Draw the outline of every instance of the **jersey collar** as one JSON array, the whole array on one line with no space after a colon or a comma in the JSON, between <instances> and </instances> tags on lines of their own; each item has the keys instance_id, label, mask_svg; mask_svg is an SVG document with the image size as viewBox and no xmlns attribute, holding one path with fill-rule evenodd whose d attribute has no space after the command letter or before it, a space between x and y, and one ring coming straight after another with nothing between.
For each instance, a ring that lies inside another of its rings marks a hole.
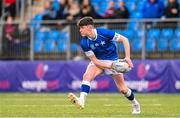
<instances>
[{"instance_id":1,"label":"jersey collar","mask_svg":"<svg viewBox=\"0 0 180 118\"><path fill-rule=\"evenodd\" d=\"M95 34L95 38L93 39L89 37L87 38L94 41L97 39L97 31L98 30L94 29Z\"/></svg>"}]
</instances>

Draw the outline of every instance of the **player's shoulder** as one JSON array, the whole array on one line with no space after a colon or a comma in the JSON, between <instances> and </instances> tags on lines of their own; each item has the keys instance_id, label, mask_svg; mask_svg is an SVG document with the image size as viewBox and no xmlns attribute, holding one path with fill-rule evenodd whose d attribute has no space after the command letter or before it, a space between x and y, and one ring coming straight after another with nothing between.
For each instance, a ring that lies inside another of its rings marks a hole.
<instances>
[{"instance_id":1,"label":"player's shoulder","mask_svg":"<svg viewBox=\"0 0 180 118\"><path fill-rule=\"evenodd\" d=\"M86 37L82 37L81 40L80 45L84 52L85 51L86 53L86 51L90 51L89 50L88 38Z\"/></svg>"},{"instance_id":2,"label":"player's shoulder","mask_svg":"<svg viewBox=\"0 0 180 118\"><path fill-rule=\"evenodd\" d=\"M104 34L114 33L114 31L109 29L101 28L96 28L97 32L97 34L103 35Z\"/></svg>"},{"instance_id":3,"label":"player's shoulder","mask_svg":"<svg viewBox=\"0 0 180 118\"><path fill-rule=\"evenodd\" d=\"M102 33L110 31L109 29L101 28L96 28L97 32L98 33Z\"/></svg>"},{"instance_id":4,"label":"player's shoulder","mask_svg":"<svg viewBox=\"0 0 180 118\"><path fill-rule=\"evenodd\" d=\"M88 38L86 37L82 37L81 40L81 42L86 42Z\"/></svg>"},{"instance_id":5,"label":"player's shoulder","mask_svg":"<svg viewBox=\"0 0 180 118\"><path fill-rule=\"evenodd\" d=\"M87 37L82 37L80 43L82 45L88 44L87 43Z\"/></svg>"}]
</instances>

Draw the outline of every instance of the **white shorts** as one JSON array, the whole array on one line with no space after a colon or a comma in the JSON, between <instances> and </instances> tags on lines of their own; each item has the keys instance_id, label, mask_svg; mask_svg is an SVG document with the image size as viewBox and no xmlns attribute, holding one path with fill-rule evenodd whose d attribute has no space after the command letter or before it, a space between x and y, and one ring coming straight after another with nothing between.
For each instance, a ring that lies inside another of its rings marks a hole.
<instances>
[{"instance_id":1,"label":"white shorts","mask_svg":"<svg viewBox=\"0 0 180 118\"><path fill-rule=\"evenodd\" d=\"M111 75L115 75L122 74L124 73L120 73L112 69L109 69L105 68L104 70L103 68L104 74ZM117 60L99 60L105 63L109 63L110 64L115 61ZM96 65L91 61L88 66L92 65Z\"/></svg>"}]
</instances>

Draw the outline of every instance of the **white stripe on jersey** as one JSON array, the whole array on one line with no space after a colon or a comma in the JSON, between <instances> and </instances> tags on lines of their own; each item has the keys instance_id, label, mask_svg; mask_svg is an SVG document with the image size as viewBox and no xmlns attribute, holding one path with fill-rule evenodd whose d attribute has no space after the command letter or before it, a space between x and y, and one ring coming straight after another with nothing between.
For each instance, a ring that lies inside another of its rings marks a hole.
<instances>
[{"instance_id":1,"label":"white stripe on jersey","mask_svg":"<svg viewBox=\"0 0 180 118\"><path fill-rule=\"evenodd\" d=\"M91 50L86 52L85 51L85 55L88 57L94 55L94 52Z\"/></svg>"},{"instance_id":2,"label":"white stripe on jersey","mask_svg":"<svg viewBox=\"0 0 180 118\"><path fill-rule=\"evenodd\" d=\"M114 41L118 41L121 36L121 35L115 32L115 34L112 40Z\"/></svg>"}]
</instances>

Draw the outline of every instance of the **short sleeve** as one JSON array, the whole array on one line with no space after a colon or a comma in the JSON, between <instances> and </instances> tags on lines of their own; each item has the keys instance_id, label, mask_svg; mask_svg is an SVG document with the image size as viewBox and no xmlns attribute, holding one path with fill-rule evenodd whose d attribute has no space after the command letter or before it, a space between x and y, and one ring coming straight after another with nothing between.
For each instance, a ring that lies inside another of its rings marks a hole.
<instances>
[{"instance_id":1,"label":"short sleeve","mask_svg":"<svg viewBox=\"0 0 180 118\"><path fill-rule=\"evenodd\" d=\"M117 41L120 37L121 35L112 30L104 29L102 29L101 32L105 37L107 37L108 40L113 41Z\"/></svg>"},{"instance_id":2,"label":"short sleeve","mask_svg":"<svg viewBox=\"0 0 180 118\"><path fill-rule=\"evenodd\" d=\"M86 56L90 56L94 55L94 53L90 48L86 39L82 39L80 44L82 49L85 53Z\"/></svg>"}]
</instances>

